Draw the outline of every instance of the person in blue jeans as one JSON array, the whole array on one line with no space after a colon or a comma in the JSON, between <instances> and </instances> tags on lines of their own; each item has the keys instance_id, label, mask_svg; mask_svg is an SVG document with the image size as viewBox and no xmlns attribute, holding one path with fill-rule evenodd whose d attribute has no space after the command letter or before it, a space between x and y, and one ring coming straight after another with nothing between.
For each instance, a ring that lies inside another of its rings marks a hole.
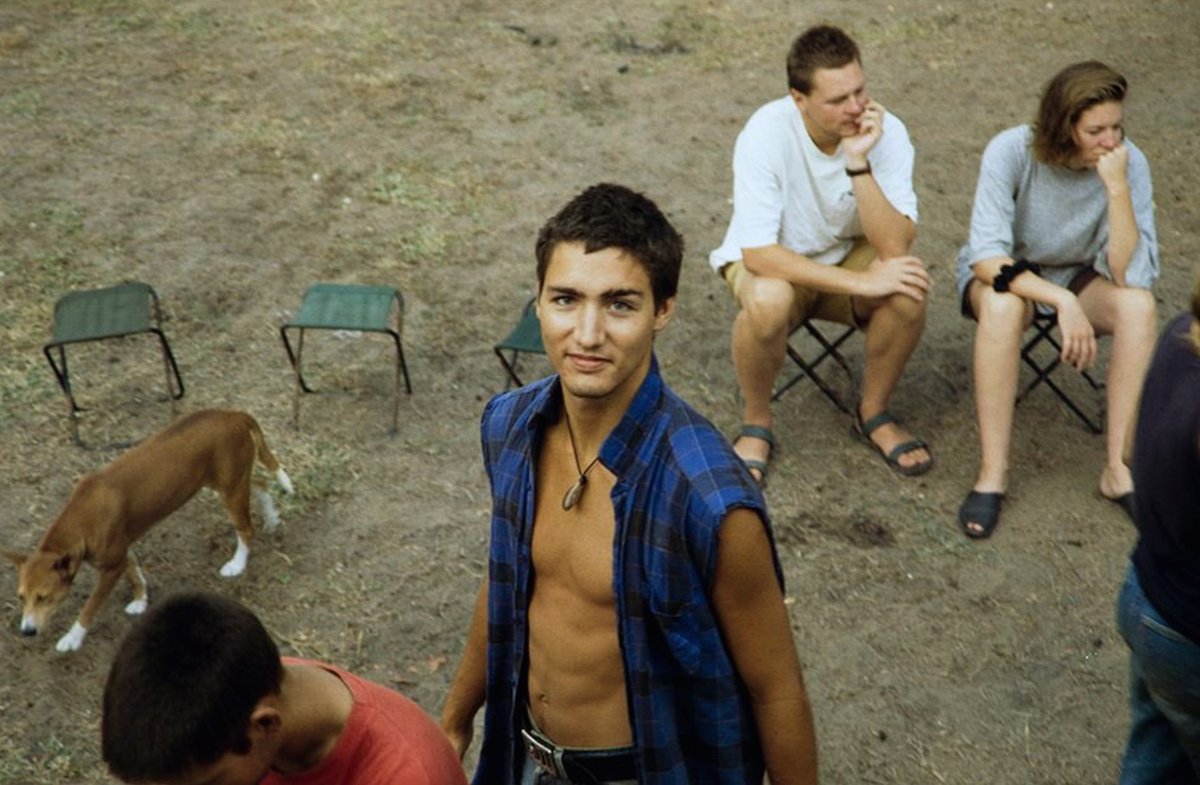
<instances>
[{"instance_id":1,"label":"person in blue jeans","mask_svg":"<svg viewBox=\"0 0 1200 785\"><path fill-rule=\"evenodd\" d=\"M1120 778L1122 785L1200 783L1200 517L1200 305L1200 280L1193 294L1191 311L1174 319L1161 336L1145 380L1133 442L1136 520L1139 536L1118 601L1116 622L1130 650L1130 691L1131 725Z\"/></svg>"}]
</instances>

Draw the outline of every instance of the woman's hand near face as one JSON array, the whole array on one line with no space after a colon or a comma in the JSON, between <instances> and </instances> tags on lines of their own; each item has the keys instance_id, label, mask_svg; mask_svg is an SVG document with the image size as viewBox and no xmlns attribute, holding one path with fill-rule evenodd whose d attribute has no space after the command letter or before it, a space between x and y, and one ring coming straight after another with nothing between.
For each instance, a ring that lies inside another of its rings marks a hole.
<instances>
[{"instance_id":1,"label":"woman's hand near face","mask_svg":"<svg viewBox=\"0 0 1200 785\"><path fill-rule=\"evenodd\" d=\"M1123 143L1104 154L1097 160L1096 167L1097 172L1110 195L1127 192L1128 188L1127 176L1128 154L1128 147Z\"/></svg>"},{"instance_id":2,"label":"woman's hand near face","mask_svg":"<svg viewBox=\"0 0 1200 785\"><path fill-rule=\"evenodd\" d=\"M1129 155L1128 147L1123 142L1097 158L1096 170L1105 188L1108 199L1108 226L1109 232L1107 258L1113 281L1120 286L1126 286L1125 275L1139 241L1139 232L1134 214L1127 174Z\"/></svg>"}]
</instances>

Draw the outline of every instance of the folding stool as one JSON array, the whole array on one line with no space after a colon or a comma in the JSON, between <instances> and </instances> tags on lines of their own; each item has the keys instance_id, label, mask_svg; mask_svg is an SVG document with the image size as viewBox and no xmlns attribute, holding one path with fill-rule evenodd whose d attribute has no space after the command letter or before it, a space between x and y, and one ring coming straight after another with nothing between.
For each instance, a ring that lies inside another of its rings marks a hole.
<instances>
[{"instance_id":1,"label":"folding stool","mask_svg":"<svg viewBox=\"0 0 1200 785\"><path fill-rule=\"evenodd\" d=\"M518 322L508 334L492 347L507 374L506 389L513 385L520 387L523 383L518 374L518 365L521 353L546 354L541 337L540 326L535 307L536 298L530 298L525 304ZM510 353L508 357L504 356L506 352Z\"/></svg>"},{"instance_id":2,"label":"folding stool","mask_svg":"<svg viewBox=\"0 0 1200 785\"><path fill-rule=\"evenodd\" d=\"M1062 346L1053 333L1057 323L1057 313L1037 310L1032 325L1033 335L1027 339L1021 349L1021 358L1033 371L1035 376L1015 399L1018 404L1035 388L1044 383L1083 423L1094 434L1103 433L1103 428L1099 421L1102 417L1094 418L1083 411L1061 386L1052 379L1051 375L1061 364L1061 356ZM1044 342L1054 349L1053 358L1046 362L1040 362L1034 351ZM1081 375L1094 391L1104 390L1104 383L1096 381L1086 369Z\"/></svg>"},{"instance_id":3,"label":"folding stool","mask_svg":"<svg viewBox=\"0 0 1200 785\"><path fill-rule=\"evenodd\" d=\"M72 291L60 298L54 307L52 340L43 346L43 351L69 404L72 442L83 447L78 431L78 413L85 410L78 404L71 386L66 351L66 345L118 338L144 333L151 333L158 338L166 374L167 397L172 403L184 396L184 385L170 345L161 328L161 311L158 297L153 287L141 282L131 281L119 285L98 289Z\"/></svg>"},{"instance_id":4,"label":"folding stool","mask_svg":"<svg viewBox=\"0 0 1200 785\"><path fill-rule=\"evenodd\" d=\"M406 392L411 395L412 390L401 341L404 303L401 293L395 287L348 284L318 283L310 286L304 294L299 312L292 320L281 326L280 334L296 378L296 389L293 400L293 424L298 427L300 393L314 392L303 377L302 358L305 331L311 329L356 331L384 333L392 338L396 351L395 372L390 433L394 435L398 430L399 382L403 375ZM299 330L297 346L294 352L288 336L288 330Z\"/></svg>"},{"instance_id":5,"label":"folding stool","mask_svg":"<svg viewBox=\"0 0 1200 785\"><path fill-rule=\"evenodd\" d=\"M845 413L853 415L852 405L848 403L818 374L816 369L827 359L831 359L843 369L853 386L854 377L845 359L838 350L847 339L857 331L855 326L837 325L843 329L832 341L815 325L813 319L806 319L790 332L787 347L787 354L800 370L773 393L771 401L777 401L785 393L795 385L806 378L810 379L831 402ZM819 346L820 352L811 360L806 359L793 345L793 338L801 329L805 330Z\"/></svg>"}]
</instances>

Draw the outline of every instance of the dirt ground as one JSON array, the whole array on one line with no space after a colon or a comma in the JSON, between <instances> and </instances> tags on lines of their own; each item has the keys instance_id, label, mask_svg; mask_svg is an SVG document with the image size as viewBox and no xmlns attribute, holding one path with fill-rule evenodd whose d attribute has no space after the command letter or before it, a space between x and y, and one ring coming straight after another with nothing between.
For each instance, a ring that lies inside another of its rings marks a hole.
<instances>
[{"instance_id":1,"label":"dirt ground","mask_svg":"<svg viewBox=\"0 0 1200 785\"><path fill-rule=\"evenodd\" d=\"M728 221L732 141L751 111L784 92L783 55L797 31L821 20L843 25L861 42L871 93L905 120L916 147L921 219L917 250L938 279L927 331L893 406L934 448L939 465L923 479L900 479L847 433L848 421L805 383L776 405L782 445L767 492L818 728L825 783L1096 783L1113 781L1127 726L1125 653L1111 610L1134 530L1095 490L1104 447L1043 389L1018 409L1010 498L999 533L988 543L966 542L952 518L975 473L977 454L969 365L972 329L955 311L952 258L965 234L980 152L994 132L1030 118L1041 84L1066 62L1100 57L1129 76L1128 130L1153 164L1161 250L1160 323L1184 307L1200 254L1200 213L1187 202L1200 179L1196 140L1200 6L1193 0L1057 0L1053 2L648 0L640 3L355 0L242 3L229 0L4 0L0 12L0 544L31 549L78 479L116 453L71 445L64 401L41 354L55 300L67 290L140 278L157 288L188 391L177 412L212 406L244 408L258 418L299 492L283 504L283 533L259 538L244 578L218 577L233 540L217 499L206 492L151 533L138 549L155 598L186 587L225 591L257 610L288 653L332 660L399 689L436 714L463 641L472 599L485 568L489 493L478 455L477 415L505 380L491 350L533 290L532 240L541 222L584 186L606 179L642 189L666 209L689 242L677 317L658 345L667 381L728 433L739 415L728 347L732 302L705 262ZM95 580L88 570L45 636L20 638L12 569L5 568L0 666L0 783L107 782L98 754L98 704L107 664L129 621L121 611L129 589L115 591L80 653L60 657L53 648ZM388 437L389 347L379 336L315 334L307 349L318 394L303 400L300 430L291 427L292 377L277 331L314 281L395 284L406 297L404 337L414 394L401 397L399 435ZM71 355L87 441L133 441L162 427L171 417L152 340L81 347ZM852 339L848 357L861 368L862 339Z\"/></svg>"}]
</instances>

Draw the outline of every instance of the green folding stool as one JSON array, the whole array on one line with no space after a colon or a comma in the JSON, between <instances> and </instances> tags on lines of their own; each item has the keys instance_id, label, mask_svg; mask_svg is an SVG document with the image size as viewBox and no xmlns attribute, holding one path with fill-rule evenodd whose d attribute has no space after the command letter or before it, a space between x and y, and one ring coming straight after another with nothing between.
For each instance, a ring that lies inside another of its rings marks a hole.
<instances>
[{"instance_id":1,"label":"green folding stool","mask_svg":"<svg viewBox=\"0 0 1200 785\"><path fill-rule=\"evenodd\" d=\"M86 410L78 405L71 386L66 348L70 344L118 338L149 332L158 338L164 363L168 399L173 402L184 396L184 385L170 345L161 328L161 311L158 297L153 287L141 282L127 282L122 284L100 289L72 291L59 299L54 308L52 340L43 346L43 351L69 404L72 440L83 447L78 431L78 413Z\"/></svg>"},{"instance_id":2,"label":"green folding stool","mask_svg":"<svg viewBox=\"0 0 1200 785\"><path fill-rule=\"evenodd\" d=\"M536 298L530 298L525 305L518 322L508 335L494 346L494 351L507 374L506 389L513 385L521 387L523 383L518 374L518 365L521 353L546 354L541 338L540 323L537 316L535 305ZM505 356L506 351L510 356Z\"/></svg>"},{"instance_id":3,"label":"green folding stool","mask_svg":"<svg viewBox=\"0 0 1200 785\"><path fill-rule=\"evenodd\" d=\"M383 333L392 337L396 350L396 357L391 426L390 433L394 435L398 429L399 386L402 375L407 393L411 395L412 390L401 341L404 303L401 293L395 287L348 284L319 283L310 286L304 295L298 314L280 328L280 334L296 377L297 386L293 400L293 422L298 428L300 393L314 392L303 376L302 357L305 331L310 329L339 330ZM298 330L298 338L295 351L289 339L289 330Z\"/></svg>"}]
</instances>

